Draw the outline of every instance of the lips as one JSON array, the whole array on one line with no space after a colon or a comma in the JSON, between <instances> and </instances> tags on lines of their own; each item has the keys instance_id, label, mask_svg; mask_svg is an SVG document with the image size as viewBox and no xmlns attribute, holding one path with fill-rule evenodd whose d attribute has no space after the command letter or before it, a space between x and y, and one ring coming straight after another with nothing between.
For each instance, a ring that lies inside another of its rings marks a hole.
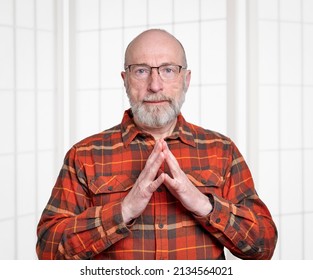
<instances>
[{"instance_id":1,"label":"lips","mask_svg":"<svg viewBox=\"0 0 313 280\"><path fill-rule=\"evenodd\" d=\"M145 103L158 104L168 102L170 101L168 100L146 100L144 101Z\"/></svg>"},{"instance_id":2,"label":"lips","mask_svg":"<svg viewBox=\"0 0 313 280\"><path fill-rule=\"evenodd\" d=\"M143 101L144 103L157 104L166 103L170 103L171 101L170 99L165 96L161 94L159 95L150 95L145 97Z\"/></svg>"}]
</instances>

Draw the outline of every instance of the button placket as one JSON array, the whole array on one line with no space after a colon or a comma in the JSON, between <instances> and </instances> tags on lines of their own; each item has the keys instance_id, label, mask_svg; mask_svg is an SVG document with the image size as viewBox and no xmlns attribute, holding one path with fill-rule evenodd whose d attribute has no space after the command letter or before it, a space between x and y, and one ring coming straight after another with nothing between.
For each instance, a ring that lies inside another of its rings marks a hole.
<instances>
[{"instance_id":1,"label":"button placket","mask_svg":"<svg viewBox=\"0 0 313 280\"><path fill-rule=\"evenodd\" d=\"M167 229L167 206L164 202L166 201L166 191L164 190L164 186L160 186L163 190L154 193L155 221L155 226L154 224L156 239L156 258L159 259L168 259L168 233L166 229Z\"/></svg>"}]
</instances>

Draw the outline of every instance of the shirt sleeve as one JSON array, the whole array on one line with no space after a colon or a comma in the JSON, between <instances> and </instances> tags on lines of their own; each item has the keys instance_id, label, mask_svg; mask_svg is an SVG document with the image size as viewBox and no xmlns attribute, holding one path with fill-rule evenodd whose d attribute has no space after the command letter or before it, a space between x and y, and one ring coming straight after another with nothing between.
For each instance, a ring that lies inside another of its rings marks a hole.
<instances>
[{"instance_id":1,"label":"shirt sleeve","mask_svg":"<svg viewBox=\"0 0 313 280\"><path fill-rule=\"evenodd\" d=\"M128 236L129 230L123 221L121 211L121 201L116 201L103 206L93 206L88 195L88 190L86 187L86 181L83 168L76 156L75 146L65 156L64 163L57 180L48 203L43 212L37 228L37 234L38 238L36 248L37 254L39 259L89 259L106 249L116 242Z\"/></svg>"},{"instance_id":2,"label":"shirt sleeve","mask_svg":"<svg viewBox=\"0 0 313 280\"><path fill-rule=\"evenodd\" d=\"M222 191L222 195L218 195L213 192L209 195L213 205L213 210L208 216L203 218L197 217L196 218L208 232L218 239L221 244L230 250L231 253L242 259L270 259L273 255L277 240L277 230L268 208L261 200L256 192L251 174L245 161L236 146L232 142L231 155L229 158L229 166L226 170L225 183Z\"/></svg>"}]
</instances>

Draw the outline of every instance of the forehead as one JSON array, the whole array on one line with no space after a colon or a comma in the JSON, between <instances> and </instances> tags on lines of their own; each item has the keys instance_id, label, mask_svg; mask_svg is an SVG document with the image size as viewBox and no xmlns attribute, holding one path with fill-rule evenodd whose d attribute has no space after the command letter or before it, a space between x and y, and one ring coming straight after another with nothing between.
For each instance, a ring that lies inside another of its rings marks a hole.
<instances>
[{"instance_id":1,"label":"forehead","mask_svg":"<svg viewBox=\"0 0 313 280\"><path fill-rule=\"evenodd\" d=\"M125 61L127 64L136 63L167 63L182 63L183 55L183 51L181 46L179 42L172 36L166 33L157 31L155 32L148 32L140 35L131 42L126 52L125 57Z\"/></svg>"}]
</instances>

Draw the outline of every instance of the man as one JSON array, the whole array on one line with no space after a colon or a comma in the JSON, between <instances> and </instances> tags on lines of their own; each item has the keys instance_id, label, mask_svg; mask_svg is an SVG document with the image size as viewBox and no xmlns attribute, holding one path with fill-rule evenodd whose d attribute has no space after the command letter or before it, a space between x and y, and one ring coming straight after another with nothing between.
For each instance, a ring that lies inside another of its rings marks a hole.
<instances>
[{"instance_id":1,"label":"man","mask_svg":"<svg viewBox=\"0 0 313 280\"><path fill-rule=\"evenodd\" d=\"M73 146L67 154L61 171L38 226L37 254L40 259L224 259L224 247L228 248L233 254L243 259L270 259L273 254L277 238L277 231L268 209L257 195L250 172L242 156L234 144L229 138L186 122L180 112L190 81L191 73L188 69L184 48L178 40L166 31L153 29L143 32L130 43L125 52L125 70L121 73L131 106L124 114L121 124L99 134L90 137Z\"/></svg>"}]
</instances>

